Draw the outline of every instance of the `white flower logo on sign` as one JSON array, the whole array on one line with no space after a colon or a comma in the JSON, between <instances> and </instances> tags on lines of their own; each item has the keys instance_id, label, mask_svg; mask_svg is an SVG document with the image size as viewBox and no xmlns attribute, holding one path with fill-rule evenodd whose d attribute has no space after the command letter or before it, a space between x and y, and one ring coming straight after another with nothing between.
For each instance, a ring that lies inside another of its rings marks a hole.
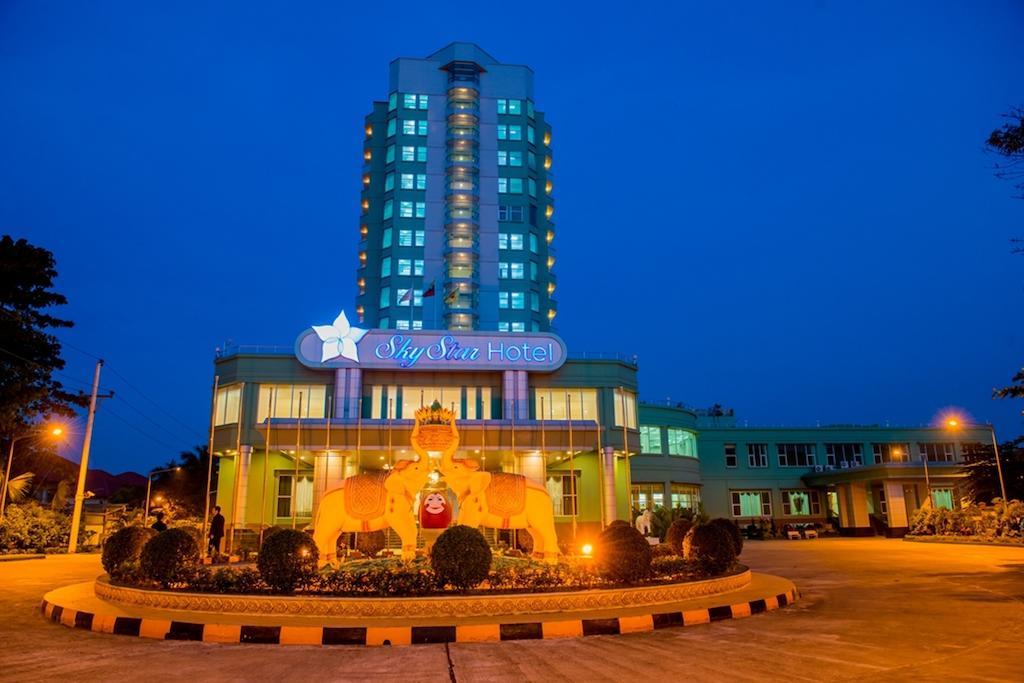
<instances>
[{"instance_id":1,"label":"white flower logo on sign","mask_svg":"<svg viewBox=\"0 0 1024 683\"><path fill-rule=\"evenodd\" d=\"M350 325L343 310L331 325L315 325L311 327L322 342L322 354L321 363L339 357L359 363L357 344L368 331Z\"/></svg>"}]
</instances>

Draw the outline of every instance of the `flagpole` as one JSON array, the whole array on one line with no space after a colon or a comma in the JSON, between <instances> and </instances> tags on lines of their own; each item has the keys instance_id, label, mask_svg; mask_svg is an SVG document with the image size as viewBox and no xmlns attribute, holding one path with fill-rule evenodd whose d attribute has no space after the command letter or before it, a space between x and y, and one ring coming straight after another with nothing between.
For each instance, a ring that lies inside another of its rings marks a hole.
<instances>
[{"instance_id":1,"label":"flagpole","mask_svg":"<svg viewBox=\"0 0 1024 683\"><path fill-rule=\"evenodd\" d=\"M627 491L627 502L630 509L629 515L632 520L632 494L631 469L628 446L628 435L627 430L628 418L624 387L619 386L622 399L623 427L622 425L624 455L625 459L624 463L624 467L626 475Z\"/></svg>"},{"instance_id":2,"label":"flagpole","mask_svg":"<svg viewBox=\"0 0 1024 683\"><path fill-rule=\"evenodd\" d=\"M234 543L234 537L238 529L238 498L240 483L240 467L241 453L240 449L241 443L241 430L244 418L244 406L245 382L241 382L239 392L239 410L238 421L236 429L236 445L234 461L234 473L233 471L234 482L232 500L232 532L229 541L229 557L233 553Z\"/></svg>"},{"instance_id":3,"label":"flagpole","mask_svg":"<svg viewBox=\"0 0 1024 683\"><path fill-rule=\"evenodd\" d=\"M297 499L299 468L299 459L301 456L301 428L303 401L303 392L299 391L298 414L296 429L296 449L294 463L294 473L292 485L292 529L295 529L297 525Z\"/></svg>"},{"instance_id":4,"label":"flagpole","mask_svg":"<svg viewBox=\"0 0 1024 683\"><path fill-rule=\"evenodd\" d=\"M577 533L577 509L578 505L577 494L578 496L574 465L573 435L572 426L572 417L571 394L567 392L566 396L568 424L568 435L570 474L570 480L573 494L572 499L572 519L573 541L575 547Z\"/></svg>"},{"instance_id":5,"label":"flagpole","mask_svg":"<svg viewBox=\"0 0 1024 683\"><path fill-rule=\"evenodd\" d=\"M211 407L208 452L208 469L205 487L205 495L204 514L202 532L205 543L202 557L206 557L209 555L208 532L212 476L213 460L214 457L213 450L215 431L216 403L216 399L219 386L219 376L215 376L214 380ZM148 509L146 513L148 516Z\"/></svg>"},{"instance_id":6,"label":"flagpole","mask_svg":"<svg viewBox=\"0 0 1024 683\"><path fill-rule=\"evenodd\" d=\"M266 496L267 492L270 461L271 423L274 413L274 408L276 396L276 387L268 392L268 410L267 423L265 437L265 457L263 467L263 483L261 499L260 538L260 546L262 546L262 542L266 525Z\"/></svg>"},{"instance_id":7,"label":"flagpole","mask_svg":"<svg viewBox=\"0 0 1024 683\"><path fill-rule=\"evenodd\" d=\"M605 469L602 444L602 430L600 420L595 420L597 427L597 455L598 473L600 482L599 491L599 501L601 506L600 519L603 530L606 523L605 498Z\"/></svg>"}]
</instances>

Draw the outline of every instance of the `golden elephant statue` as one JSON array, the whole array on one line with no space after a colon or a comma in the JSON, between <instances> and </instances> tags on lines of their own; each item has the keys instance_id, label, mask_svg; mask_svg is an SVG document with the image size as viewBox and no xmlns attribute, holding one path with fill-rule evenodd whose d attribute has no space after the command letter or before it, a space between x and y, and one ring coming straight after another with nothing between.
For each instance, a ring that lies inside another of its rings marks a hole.
<instances>
[{"instance_id":1,"label":"golden elephant statue","mask_svg":"<svg viewBox=\"0 0 1024 683\"><path fill-rule=\"evenodd\" d=\"M402 540L402 560L412 560L415 555L418 532L413 507L414 499L426 483L431 467L425 458L399 460L390 470L347 477L340 486L326 493L321 500L316 514L313 537L320 551L321 565L336 561L337 538L344 532L366 532L392 528Z\"/></svg>"},{"instance_id":2,"label":"golden elephant statue","mask_svg":"<svg viewBox=\"0 0 1024 683\"><path fill-rule=\"evenodd\" d=\"M456 459L446 453L441 464L441 471L448 485L459 499L459 524L476 528L480 526L504 529L526 529L534 540L534 554L540 555L546 563L557 563L559 553L551 498L544 487L522 475L500 472L492 473L480 470L477 461L469 459Z\"/></svg>"}]
</instances>

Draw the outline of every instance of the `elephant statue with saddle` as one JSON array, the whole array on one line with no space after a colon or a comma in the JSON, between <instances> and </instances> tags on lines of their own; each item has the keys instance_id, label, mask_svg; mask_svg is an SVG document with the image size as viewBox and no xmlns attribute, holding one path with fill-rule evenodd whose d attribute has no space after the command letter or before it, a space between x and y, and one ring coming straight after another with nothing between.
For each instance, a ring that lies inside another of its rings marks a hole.
<instances>
[{"instance_id":1,"label":"elephant statue with saddle","mask_svg":"<svg viewBox=\"0 0 1024 683\"><path fill-rule=\"evenodd\" d=\"M459 501L458 523L475 528L480 526L502 529L526 529L534 540L534 554L541 556L546 563L557 564L559 552L551 498L542 485L518 474L483 471L474 459L455 459L452 454L446 453L442 459L440 469L448 485L455 493Z\"/></svg>"},{"instance_id":2,"label":"elephant statue with saddle","mask_svg":"<svg viewBox=\"0 0 1024 683\"><path fill-rule=\"evenodd\" d=\"M313 537L320 551L321 565L337 561L337 539L344 532L369 532L392 527L402 540L401 558L408 561L415 557L418 530L415 519L414 502L416 496L426 483L431 467L425 457L398 460L391 469L380 472L359 474L345 478L340 486L326 493L321 500L316 514Z\"/></svg>"}]
</instances>

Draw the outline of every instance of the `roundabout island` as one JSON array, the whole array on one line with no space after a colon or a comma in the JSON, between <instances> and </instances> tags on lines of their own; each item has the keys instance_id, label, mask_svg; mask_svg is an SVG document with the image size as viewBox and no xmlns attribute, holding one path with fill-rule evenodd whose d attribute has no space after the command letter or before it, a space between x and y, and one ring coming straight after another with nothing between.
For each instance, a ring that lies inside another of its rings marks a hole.
<instances>
[{"instance_id":1,"label":"roundabout island","mask_svg":"<svg viewBox=\"0 0 1024 683\"><path fill-rule=\"evenodd\" d=\"M265 533L255 565L206 566L200 563L198 542L185 528L159 532L133 526L117 532L104 547L104 577L48 592L40 606L44 617L67 626L102 633L159 639L233 643L329 645L395 645L555 638L626 634L749 616L787 606L797 599L796 586L784 578L754 573L737 562L744 541L732 521L676 519L667 531L665 542L653 546L641 532L623 521L612 522L600 534L590 556L560 556L547 492L518 474L480 472L473 461L452 458L460 441L453 414L436 404L418 411L410 442L417 455L381 475L353 475L323 498L313 530L273 529ZM530 539L539 539L530 557L518 550L493 549L478 528L524 529ZM403 542L396 555L362 545L369 556L346 550L348 534L378 535L393 527ZM457 525L447 511L450 491L457 501ZM421 532L426 546L417 551Z\"/></svg>"}]
</instances>

